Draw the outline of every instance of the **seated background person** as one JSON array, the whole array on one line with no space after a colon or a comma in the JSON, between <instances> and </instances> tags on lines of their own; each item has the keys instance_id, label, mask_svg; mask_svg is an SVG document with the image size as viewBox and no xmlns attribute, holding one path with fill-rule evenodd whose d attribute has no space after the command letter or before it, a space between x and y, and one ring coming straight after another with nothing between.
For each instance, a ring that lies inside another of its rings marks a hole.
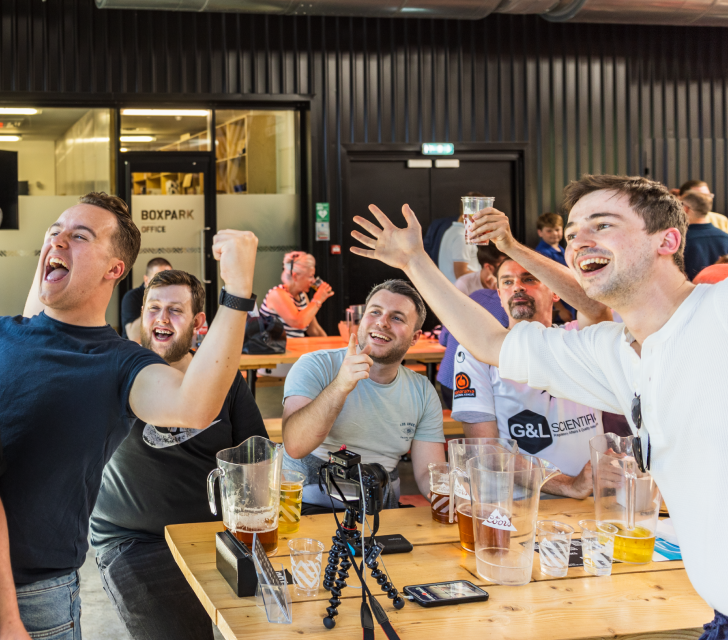
<instances>
[{"instance_id":1,"label":"seated background person","mask_svg":"<svg viewBox=\"0 0 728 640\"><path fill-rule=\"evenodd\" d=\"M140 334L141 314L144 292L150 281L157 273L163 270L168 270L174 268L165 258L157 257L150 260L147 264L146 271L141 285L128 291L124 296L121 303L121 311L122 337L127 338L135 342L140 343L141 339Z\"/></svg>"},{"instance_id":2,"label":"seated background person","mask_svg":"<svg viewBox=\"0 0 728 640\"><path fill-rule=\"evenodd\" d=\"M477 246L477 260L481 267L479 271L475 272L469 272L457 279L455 285L458 289L467 295L471 295L474 292L483 289L488 289L492 290L497 288L497 284L495 278L495 273L500 265L506 257L492 242L487 245Z\"/></svg>"},{"instance_id":3,"label":"seated background person","mask_svg":"<svg viewBox=\"0 0 728 640\"><path fill-rule=\"evenodd\" d=\"M424 303L418 292L405 281L389 280L373 288L367 298L365 312L356 335L351 335L348 348L323 350L305 355L294 364L286 380L284 391L283 438L285 449L284 468L300 471L306 475L303 497L305 503L331 507L331 501L318 489L318 471L322 463L328 460L328 451L336 451L343 445L362 456L362 463L381 463L389 473L392 486L385 508L397 508L399 493L397 465L401 456L410 450L416 482L423 496L429 493L428 463L445 461L442 408L435 390L427 378L404 367L401 363L407 351L419 339L426 312Z\"/></svg>"},{"instance_id":4,"label":"seated background person","mask_svg":"<svg viewBox=\"0 0 728 640\"><path fill-rule=\"evenodd\" d=\"M329 284L322 283L310 302L307 293L315 283L315 258L310 254L296 250L285 255L281 277L282 283L269 290L260 308L260 314L265 317L273 317L282 321L288 337L323 336L327 335L316 320L316 315L325 301L334 294Z\"/></svg>"},{"instance_id":5,"label":"seated background person","mask_svg":"<svg viewBox=\"0 0 728 640\"><path fill-rule=\"evenodd\" d=\"M480 269L476 258L477 252L476 245L467 244L465 240L465 228L463 220L463 212L462 199L459 203L460 212L457 221L453 222L442 236L436 262L438 267L450 282L454 283L461 277L469 273L478 273ZM472 191L464 195L472 197L484 197L483 193Z\"/></svg>"},{"instance_id":6,"label":"seated background person","mask_svg":"<svg viewBox=\"0 0 728 640\"><path fill-rule=\"evenodd\" d=\"M205 429L198 430L158 427L137 419L127 437L113 455L104 470L100 492L91 519L91 541L97 552L97 562L105 591L133 640L169 639L213 639L211 620L176 563L164 538L164 525L221 520L211 514L207 501L206 480L208 473L216 467L216 452L239 444L253 435L267 436L262 418L251 392L238 371L217 419ZM204 324L205 288L195 276L180 270L168 270L157 274L145 289L141 331L142 346L155 352L173 367L184 373L194 358L189 350L192 334Z\"/></svg>"},{"instance_id":7,"label":"seated background person","mask_svg":"<svg viewBox=\"0 0 728 640\"><path fill-rule=\"evenodd\" d=\"M704 268L713 264L722 256L728 252L728 234L715 227L708 218L712 201L711 196L693 191L688 191L681 199L684 210L687 217L688 227L685 242L684 258L685 262L685 270L690 281Z\"/></svg>"},{"instance_id":8,"label":"seated background person","mask_svg":"<svg viewBox=\"0 0 728 640\"><path fill-rule=\"evenodd\" d=\"M476 360L461 344L457 350L454 369L453 418L462 421L466 437L509 438L516 440L520 451L549 460L563 472L544 484L543 491L550 494L582 499L592 493L592 480L589 441L592 437L603 433L602 416L600 411L567 400L555 398L543 391L501 378L498 368ZM515 261L509 259L502 264L497 275L500 297L509 319L509 329L521 322L539 322L546 327L551 326L553 304L559 297ZM578 328L578 321L573 321L564 326L565 330Z\"/></svg>"}]
</instances>

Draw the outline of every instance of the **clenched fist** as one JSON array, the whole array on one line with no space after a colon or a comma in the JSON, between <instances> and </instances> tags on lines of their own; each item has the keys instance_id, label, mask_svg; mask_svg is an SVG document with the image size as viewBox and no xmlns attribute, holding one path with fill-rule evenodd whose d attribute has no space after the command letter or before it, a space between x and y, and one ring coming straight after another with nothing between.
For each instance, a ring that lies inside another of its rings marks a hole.
<instances>
[{"instance_id":1,"label":"clenched fist","mask_svg":"<svg viewBox=\"0 0 728 640\"><path fill-rule=\"evenodd\" d=\"M213 239L213 256L220 264L220 272L227 292L237 297L250 298L252 292L253 280L258 239L251 231L227 230L219 230Z\"/></svg>"},{"instance_id":2,"label":"clenched fist","mask_svg":"<svg viewBox=\"0 0 728 640\"><path fill-rule=\"evenodd\" d=\"M369 377L369 370L374 361L368 356L373 346L367 345L364 349L359 350L357 344L357 336L353 332L350 337L346 356L334 381L334 384L343 391L348 394L355 388L359 380L365 379Z\"/></svg>"}]
</instances>

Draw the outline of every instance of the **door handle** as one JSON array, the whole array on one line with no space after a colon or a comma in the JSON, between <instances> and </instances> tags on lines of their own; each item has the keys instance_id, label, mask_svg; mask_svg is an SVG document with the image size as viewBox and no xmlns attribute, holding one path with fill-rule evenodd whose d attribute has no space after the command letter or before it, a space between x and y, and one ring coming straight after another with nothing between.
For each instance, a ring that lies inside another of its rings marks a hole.
<instances>
[{"instance_id":1,"label":"door handle","mask_svg":"<svg viewBox=\"0 0 728 640\"><path fill-rule=\"evenodd\" d=\"M205 227L200 230L200 267L201 279L202 283L207 284L211 283L211 280L206 279L206 270L205 266L206 262L205 257L205 232L211 229L209 227Z\"/></svg>"}]
</instances>

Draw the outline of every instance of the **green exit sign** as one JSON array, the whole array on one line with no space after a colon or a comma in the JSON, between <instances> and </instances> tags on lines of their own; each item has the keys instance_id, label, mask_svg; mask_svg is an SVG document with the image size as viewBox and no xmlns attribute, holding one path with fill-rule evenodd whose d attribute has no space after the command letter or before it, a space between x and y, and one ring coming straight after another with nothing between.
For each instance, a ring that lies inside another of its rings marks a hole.
<instances>
[{"instance_id":1,"label":"green exit sign","mask_svg":"<svg viewBox=\"0 0 728 640\"><path fill-rule=\"evenodd\" d=\"M454 155L454 143L422 143L422 155Z\"/></svg>"}]
</instances>

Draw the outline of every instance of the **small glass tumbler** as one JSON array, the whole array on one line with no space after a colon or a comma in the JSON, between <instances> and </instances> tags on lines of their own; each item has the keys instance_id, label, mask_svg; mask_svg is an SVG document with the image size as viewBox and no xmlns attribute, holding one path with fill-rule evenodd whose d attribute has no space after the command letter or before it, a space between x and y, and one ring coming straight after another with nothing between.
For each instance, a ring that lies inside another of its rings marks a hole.
<instances>
[{"instance_id":1,"label":"small glass tumbler","mask_svg":"<svg viewBox=\"0 0 728 640\"><path fill-rule=\"evenodd\" d=\"M565 577L568 571L571 540L574 530L570 525L551 520L545 520L536 522L538 537L541 572L552 577Z\"/></svg>"},{"instance_id":2,"label":"small glass tumbler","mask_svg":"<svg viewBox=\"0 0 728 640\"><path fill-rule=\"evenodd\" d=\"M578 522L582 530L582 552L584 563L584 570L588 573L595 576L611 576L615 537L618 530L615 525L605 522L594 520L582 520Z\"/></svg>"},{"instance_id":3,"label":"small glass tumbler","mask_svg":"<svg viewBox=\"0 0 728 640\"><path fill-rule=\"evenodd\" d=\"M279 525L277 531L281 534L287 534L299 532L302 503L302 493L305 477L302 473L289 470L282 470L281 474L280 497Z\"/></svg>"},{"instance_id":4,"label":"small glass tumbler","mask_svg":"<svg viewBox=\"0 0 728 640\"><path fill-rule=\"evenodd\" d=\"M431 509L432 519L438 523L449 524L450 487L449 486L449 464L445 462L429 463L428 468L430 476Z\"/></svg>"},{"instance_id":5,"label":"small glass tumbler","mask_svg":"<svg viewBox=\"0 0 728 640\"><path fill-rule=\"evenodd\" d=\"M324 549L323 543L309 538L297 538L288 542L291 558L292 573L294 582L294 591L297 596L312 597L317 596L321 580L322 556Z\"/></svg>"},{"instance_id":6,"label":"small glass tumbler","mask_svg":"<svg viewBox=\"0 0 728 640\"><path fill-rule=\"evenodd\" d=\"M474 214L483 209L488 208L493 206L495 197L477 197L467 196L461 198L463 213L463 221L465 228L465 243L471 245L487 245L489 241L477 242L471 237L474 219Z\"/></svg>"}]
</instances>

